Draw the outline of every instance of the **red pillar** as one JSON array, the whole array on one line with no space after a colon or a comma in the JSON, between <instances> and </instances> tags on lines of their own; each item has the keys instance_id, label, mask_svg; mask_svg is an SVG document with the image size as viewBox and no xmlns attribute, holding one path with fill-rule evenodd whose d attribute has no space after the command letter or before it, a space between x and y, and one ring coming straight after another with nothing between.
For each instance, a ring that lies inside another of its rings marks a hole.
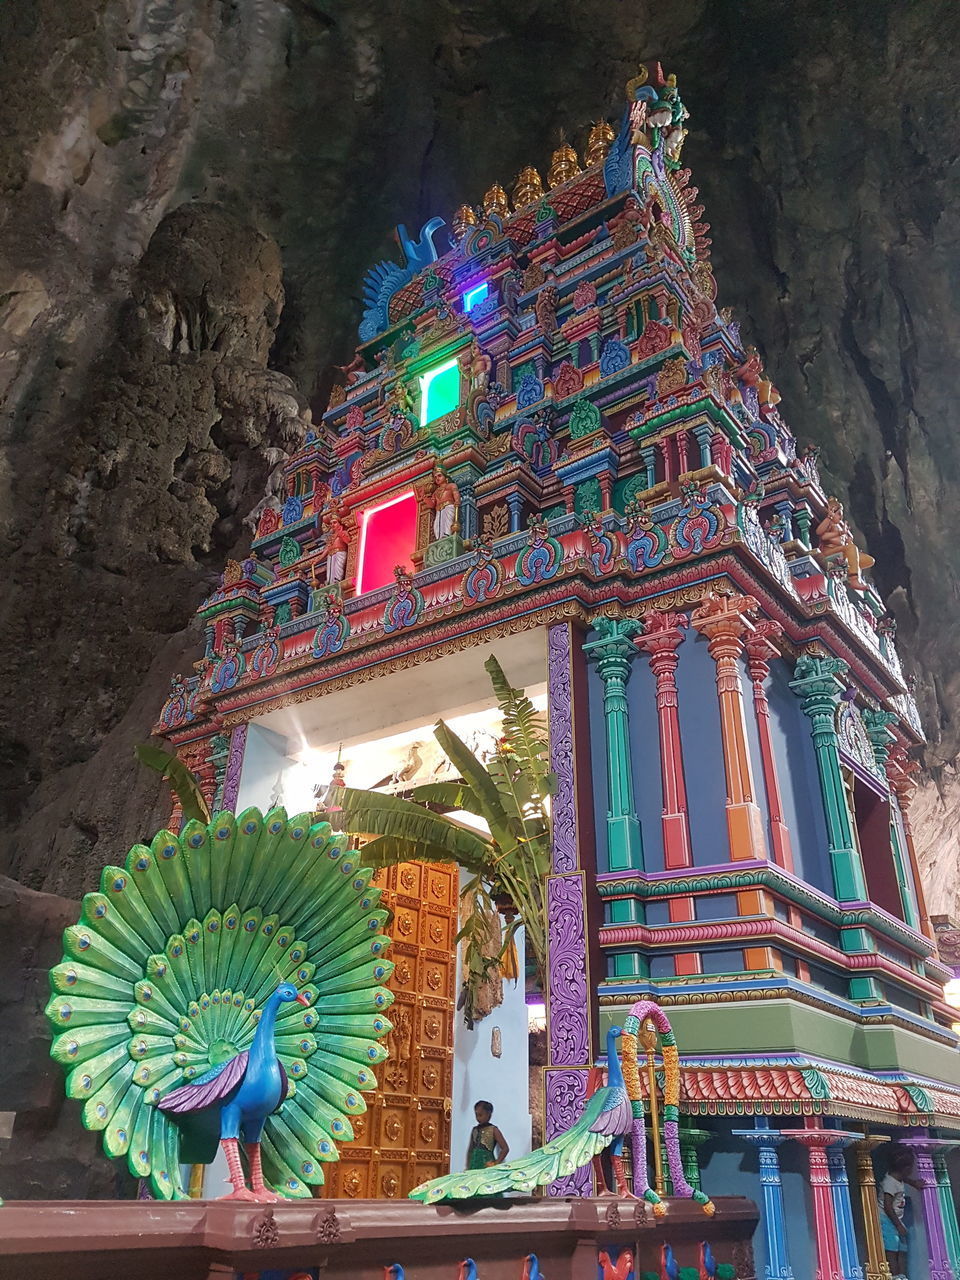
<instances>
[{"instance_id":1,"label":"red pillar","mask_svg":"<svg viewBox=\"0 0 960 1280\"><path fill-rule=\"evenodd\" d=\"M827 1154L827 1147L838 1140L839 1132L808 1126L789 1135L808 1149L809 1177L812 1194L817 1265L816 1280L842 1280L844 1273L842 1266ZM816 1126L811 1117L806 1123L810 1126Z\"/></svg>"},{"instance_id":2,"label":"red pillar","mask_svg":"<svg viewBox=\"0 0 960 1280\"><path fill-rule=\"evenodd\" d=\"M771 735L769 708L764 687L769 671L769 659L776 651L771 641L782 633L782 626L774 620L760 619L754 625L754 631L747 636L745 643L748 660L748 668L753 690L754 709L757 723L763 775L769 814L771 842L774 860L787 871L793 871L793 857L789 831L783 820L782 802Z\"/></svg>"},{"instance_id":3,"label":"red pillar","mask_svg":"<svg viewBox=\"0 0 960 1280\"><path fill-rule=\"evenodd\" d=\"M693 862L689 828L678 711L678 695L675 674L678 663L677 649L684 638L683 631L690 623L685 614L650 610L643 614L645 633L634 639L635 646L648 655L656 681L656 694L659 728L662 793L662 828L664 847L665 870L673 870L691 866Z\"/></svg>"}]
</instances>

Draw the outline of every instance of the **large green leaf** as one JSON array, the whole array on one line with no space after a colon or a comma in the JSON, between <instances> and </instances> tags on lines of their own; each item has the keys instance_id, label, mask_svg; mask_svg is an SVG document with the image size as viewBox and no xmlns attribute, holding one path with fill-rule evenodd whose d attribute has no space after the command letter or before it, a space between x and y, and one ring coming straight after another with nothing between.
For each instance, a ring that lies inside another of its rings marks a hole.
<instances>
[{"instance_id":1,"label":"large green leaf","mask_svg":"<svg viewBox=\"0 0 960 1280\"><path fill-rule=\"evenodd\" d=\"M511 686L496 657L491 655L484 664L489 676L503 716L504 734L511 750L517 757L522 767L536 782L536 788L541 795L551 794L556 785L556 779L549 771L549 741L546 720L542 713L538 712L524 691Z\"/></svg>"},{"instance_id":2,"label":"large green leaf","mask_svg":"<svg viewBox=\"0 0 960 1280\"><path fill-rule=\"evenodd\" d=\"M492 862L491 841L482 835L401 797L346 788L342 799L344 828L349 832L389 838L407 845L405 856L397 856L394 861L403 861L433 853L432 859L458 863L475 874L487 874ZM380 857L384 855L388 846L383 845ZM441 850L446 857L438 858ZM381 865L393 865L393 861Z\"/></svg>"},{"instance_id":3,"label":"large green leaf","mask_svg":"<svg viewBox=\"0 0 960 1280\"><path fill-rule=\"evenodd\" d=\"M479 809L479 815L486 821L494 840L498 840L498 831L506 828L510 817L504 809L501 795L486 768L452 729L441 720L434 728L434 735L448 758L474 793Z\"/></svg>"},{"instance_id":4,"label":"large green leaf","mask_svg":"<svg viewBox=\"0 0 960 1280\"><path fill-rule=\"evenodd\" d=\"M192 820L207 824L211 819L210 811L195 776L177 756L151 744L140 744L134 747L135 756L142 764L160 774L168 783L181 808L185 823Z\"/></svg>"}]
</instances>

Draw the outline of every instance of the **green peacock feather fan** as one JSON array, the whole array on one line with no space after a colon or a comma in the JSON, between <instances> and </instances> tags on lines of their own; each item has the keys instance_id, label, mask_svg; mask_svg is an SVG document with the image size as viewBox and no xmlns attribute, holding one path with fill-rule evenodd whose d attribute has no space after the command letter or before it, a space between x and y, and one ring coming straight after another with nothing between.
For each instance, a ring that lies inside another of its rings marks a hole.
<instances>
[{"instance_id":1,"label":"green peacock feather fan","mask_svg":"<svg viewBox=\"0 0 960 1280\"><path fill-rule=\"evenodd\" d=\"M51 1056L67 1069L66 1096L82 1101L85 1127L103 1132L103 1148L110 1157L126 1156L132 1174L148 1180L158 1198L184 1198L180 1164L191 1159L180 1147L180 1130L156 1105L162 1097L251 1046L262 1004L284 980L308 996L309 1008L295 1002L283 1006L277 1018L275 1044L289 1081L287 1100L266 1122L262 1145L265 1179L286 1196L310 1197L310 1186L323 1184L323 1164L338 1159L337 1143L354 1137L350 1118L367 1110L361 1094L377 1087L373 1068L388 1056L380 1041L392 1028L384 1013L394 998L383 985L395 967L384 955L391 940L381 932L388 913L378 908L381 891L369 883L373 872L340 846L327 823L314 824L307 813L288 819L283 808L262 814L252 807L239 816L219 812L208 825L191 821L179 835L161 830L149 846L134 845L122 866L104 868L99 891L84 896L79 922L64 932L65 959L51 971L52 995L45 1012L55 1031Z\"/></svg>"}]
</instances>

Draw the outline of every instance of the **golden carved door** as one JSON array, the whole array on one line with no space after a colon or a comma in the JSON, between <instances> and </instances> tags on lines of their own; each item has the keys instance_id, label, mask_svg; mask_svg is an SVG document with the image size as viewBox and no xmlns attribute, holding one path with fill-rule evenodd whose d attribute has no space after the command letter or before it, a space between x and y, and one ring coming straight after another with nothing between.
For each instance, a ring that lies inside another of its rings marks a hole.
<instances>
[{"instance_id":1,"label":"golden carved door","mask_svg":"<svg viewBox=\"0 0 960 1280\"><path fill-rule=\"evenodd\" d=\"M396 1001L387 1014L394 1028L384 1042L391 1055L378 1070L379 1089L366 1095L367 1113L354 1119L355 1141L341 1146L341 1161L328 1166L324 1196L358 1198L401 1198L421 1182L448 1172L452 1088L456 966L454 940L458 927L459 878L456 867L406 863L379 874L376 882L384 889L382 903L395 914L389 931L393 939L389 954L396 966L389 984Z\"/></svg>"}]
</instances>

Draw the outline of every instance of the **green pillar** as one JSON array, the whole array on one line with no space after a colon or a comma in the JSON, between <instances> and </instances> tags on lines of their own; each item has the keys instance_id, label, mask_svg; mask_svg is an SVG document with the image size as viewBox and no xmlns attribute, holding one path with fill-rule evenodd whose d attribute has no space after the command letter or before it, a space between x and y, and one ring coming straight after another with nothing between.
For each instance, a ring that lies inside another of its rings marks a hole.
<instances>
[{"instance_id":1,"label":"green pillar","mask_svg":"<svg viewBox=\"0 0 960 1280\"><path fill-rule=\"evenodd\" d=\"M849 669L843 660L804 654L798 659L790 686L800 699L803 712L810 718L820 783L824 802L835 894L839 901L864 901L866 897L865 879L843 787L835 722L836 707L844 687L840 679Z\"/></svg>"},{"instance_id":2,"label":"green pillar","mask_svg":"<svg viewBox=\"0 0 960 1280\"><path fill-rule=\"evenodd\" d=\"M891 725L897 723L898 718L894 713L876 709L866 709L860 714L867 733L870 739L881 774L886 778L886 765L889 751L895 740ZM891 846L905 923L915 930L920 930L919 914L913 892L897 825L891 811L890 832ZM891 809L894 800L891 796Z\"/></svg>"},{"instance_id":3,"label":"green pillar","mask_svg":"<svg viewBox=\"0 0 960 1280\"><path fill-rule=\"evenodd\" d=\"M601 616L592 621L598 638L584 643L584 651L595 664L604 688L603 703L605 723L608 787L607 841L609 870L643 869L643 851L640 825L636 817L631 760L628 707L626 689L631 663L637 652L631 638L643 633L639 620L627 618L609 618Z\"/></svg>"},{"instance_id":4,"label":"green pillar","mask_svg":"<svg viewBox=\"0 0 960 1280\"><path fill-rule=\"evenodd\" d=\"M954 1273L960 1278L960 1228L958 1224L955 1204L946 1159L946 1152L942 1149L934 1152L933 1161L937 1185L937 1192L940 1202L947 1251Z\"/></svg>"}]
</instances>

